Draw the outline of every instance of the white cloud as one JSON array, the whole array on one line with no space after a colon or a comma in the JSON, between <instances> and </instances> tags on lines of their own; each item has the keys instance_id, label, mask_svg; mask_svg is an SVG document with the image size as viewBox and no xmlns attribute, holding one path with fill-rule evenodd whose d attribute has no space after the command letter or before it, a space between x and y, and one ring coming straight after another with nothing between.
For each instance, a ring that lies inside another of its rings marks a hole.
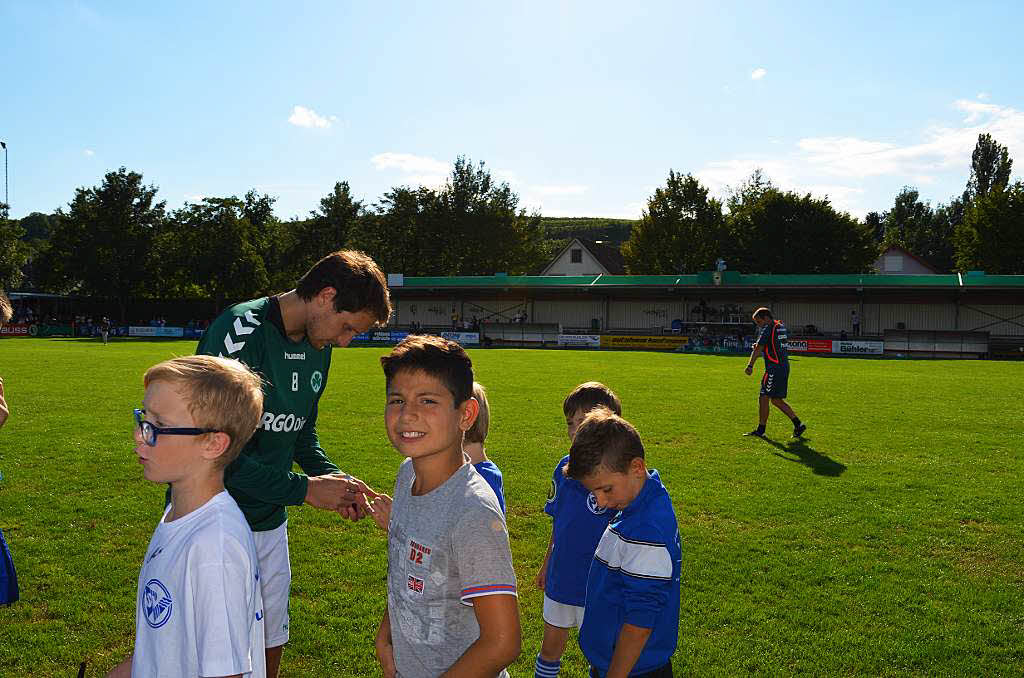
<instances>
[{"instance_id":1,"label":"white cloud","mask_svg":"<svg viewBox=\"0 0 1024 678\"><path fill-rule=\"evenodd\" d=\"M990 133L999 144L1006 145L1012 158L1024 156L1024 112L1010 107L970 100L959 100L952 103L952 109L966 114L959 124L931 125L921 130L919 139L904 142L837 135L799 139L795 146L777 153L736 157L708 163L693 174L719 198L728 197L730 187L737 187L758 167L779 188L821 197L828 195L833 205L861 218L869 211L883 209L892 196L886 194L882 204L873 204L867 209L860 201L878 203L878 198L866 189L872 179L879 178L894 186L907 185L940 187L953 183L962 186L969 171L972 153L979 134Z\"/></svg>"},{"instance_id":2,"label":"white cloud","mask_svg":"<svg viewBox=\"0 0 1024 678\"><path fill-rule=\"evenodd\" d=\"M556 196L581 195L587 192L588 187L583 185L538 185L529 187L532 193L542 196Z\"/></svg>"},{"instance_id":3,"label":"white cloud","mask_svg":"<svg viewBox=\"0 0 1024 678\"><path fill-rule=\"evenodd\" d=\"M977 98L980 100L985 100L989 99L990 95L985 92L981 92L977 94Z\"/></svg>"},{"instance_id":4,"label":"white cloud","mask_svg":"<svg viewBox=\"0 0 1024 678\"><path fill-rule=\"evenodd\" d=\"M751 76L750 74L751 79L755 80L759 80L765 77L767 73L766 69L759 67L752 71Z\"/></svg>"},{"instance_id":5,"label":"white cloud","mask_svg":"<svg viewBox=\"0 0 1024 678\"><path fill-rule=\"evenodd\" d=\"M373 156L371 162L377 170L397 169L405 173L443 175L450 173L451 165L432 158L403 153L386 152Z\"/></svg>"},{"instance_id":6,"label":"white cloud","mask_svg":"<svg viewBox=\"0 0 1024 678\"><path fill-rule=\"evenodd\" d=\"M92 149L85 149L84 148L83 153L86 157L92 157L96 154L95 153Z\"/></svg>"},{"instance_id":7,"label":"white cloud","mask_svg":"<svg viewBox=\"0 0 1024 678\"><path fill-rule=\"evenodd\" d=\"M196 204L202 202L206 196L199 194L192 195L185 195L184 197L186 202Z\"/></svg>"},{"instance_id":8,"label":"white cloud","mask_svg":"<svg viewBox=\"0 0 1024 678\"><path fill-rule=\"evenodd\" d=\"M331 127L332 124L338 120L337 116L324 117L318 114L314 110L297 105L293 109L291 116L288 118L288 122L296 126L307 128L318 128L325 129Z\"/></svg>"}]
</instances>

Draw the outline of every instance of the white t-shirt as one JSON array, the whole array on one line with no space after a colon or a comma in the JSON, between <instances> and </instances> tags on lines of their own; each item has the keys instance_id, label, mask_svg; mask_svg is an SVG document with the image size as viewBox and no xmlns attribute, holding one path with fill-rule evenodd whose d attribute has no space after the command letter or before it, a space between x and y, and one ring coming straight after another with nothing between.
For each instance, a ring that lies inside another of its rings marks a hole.
<instances>
[{"instance_id":1,"label":"white t-shirt","mask_svg":"<svg viewBox=\"0 0 1024 678\"><path fill-rule=\"evenodd\" d=\"M258 564L252 534L241 511L227 492L223 491L198 509L170 523L166 522L169 506L150 541L138 580L136 630L132 675L142 677L192 678L244 674L253 678L265 678L265 661L263 611Z\"/></svg>"}]
</instances>

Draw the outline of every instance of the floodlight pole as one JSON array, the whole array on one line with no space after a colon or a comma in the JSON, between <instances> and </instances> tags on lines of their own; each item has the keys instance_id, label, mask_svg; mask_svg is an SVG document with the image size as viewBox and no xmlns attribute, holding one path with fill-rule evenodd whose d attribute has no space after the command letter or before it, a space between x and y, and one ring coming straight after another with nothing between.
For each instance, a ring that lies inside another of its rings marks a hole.
<instances>
[{"instance_id":1,"label":"floodlight pole","mask_svg":"<svg viewBox=\"0 0 1024 678\"><path fill-rule=\"evenodd\" d=\"M0 140L0 147L4 152L4 168L5 180L4 184L5 190L5 198L4 203L9 214L10 207L9 203L8 182L8 152L6 143Z\"/></svg>"}]
</instances>

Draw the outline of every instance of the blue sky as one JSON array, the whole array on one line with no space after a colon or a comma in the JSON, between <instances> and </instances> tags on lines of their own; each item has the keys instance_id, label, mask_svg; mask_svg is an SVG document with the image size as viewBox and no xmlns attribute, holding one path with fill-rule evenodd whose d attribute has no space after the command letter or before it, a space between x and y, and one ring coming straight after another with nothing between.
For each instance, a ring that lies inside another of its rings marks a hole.
<instances>
[{"instance_id":1,"label":"blue sky","mask_svg":"<svg viewBox=\"0 0 1024 678\"><path fill-rule=\"evenodd\" d=\"M1020 41L1024 3L907 2L775 3L615 2L88 2L0 0L0 56L4 84L0 98L0 138L8 143L11 213L14 218L67 205L76 187L97 185L105 172L123 165L142 173L172 209L205 196L241 195L252 188L278 197L276 212L282 218L308 214L337 181L345 180L368 205L394 185L439 184L458 154L480 161L518 193L524 207L552 216L636 217L671 169L695 174L720 197L760 166L778 186L825 196L855 216L888 209L902 186L913 185L934 205L960 193L968 177L971 152L979 132L991 132L1017 160L1014 177L1024 176L1024 87Z\"/></svg>"}]
</instances>

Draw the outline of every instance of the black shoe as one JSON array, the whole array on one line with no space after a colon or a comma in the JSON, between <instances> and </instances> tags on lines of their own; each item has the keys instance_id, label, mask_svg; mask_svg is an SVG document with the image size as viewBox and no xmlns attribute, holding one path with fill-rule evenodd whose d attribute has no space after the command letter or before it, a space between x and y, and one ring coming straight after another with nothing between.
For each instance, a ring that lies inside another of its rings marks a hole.
<instances>
[{"instance_id":1,"label":"black shoe","mask_svg":"<svg viewBox=\"0 0 1024 678\"><path fill-rule=\"evenodd\" d=\"M753 437L764 438L764 432L757 429L743 434L744 437L750 436Z\"/></svg>"},{"instance_id":2,"label":"black shoe","mask_svg":"<svg viewBox=\"0 0 1024 678\"><path fill-rule=\"evenodd\" d=\"M807 428L806 424L802 423L794 428L792 436L794 438L800 438Z\"/></svg>"}]
</instances>

